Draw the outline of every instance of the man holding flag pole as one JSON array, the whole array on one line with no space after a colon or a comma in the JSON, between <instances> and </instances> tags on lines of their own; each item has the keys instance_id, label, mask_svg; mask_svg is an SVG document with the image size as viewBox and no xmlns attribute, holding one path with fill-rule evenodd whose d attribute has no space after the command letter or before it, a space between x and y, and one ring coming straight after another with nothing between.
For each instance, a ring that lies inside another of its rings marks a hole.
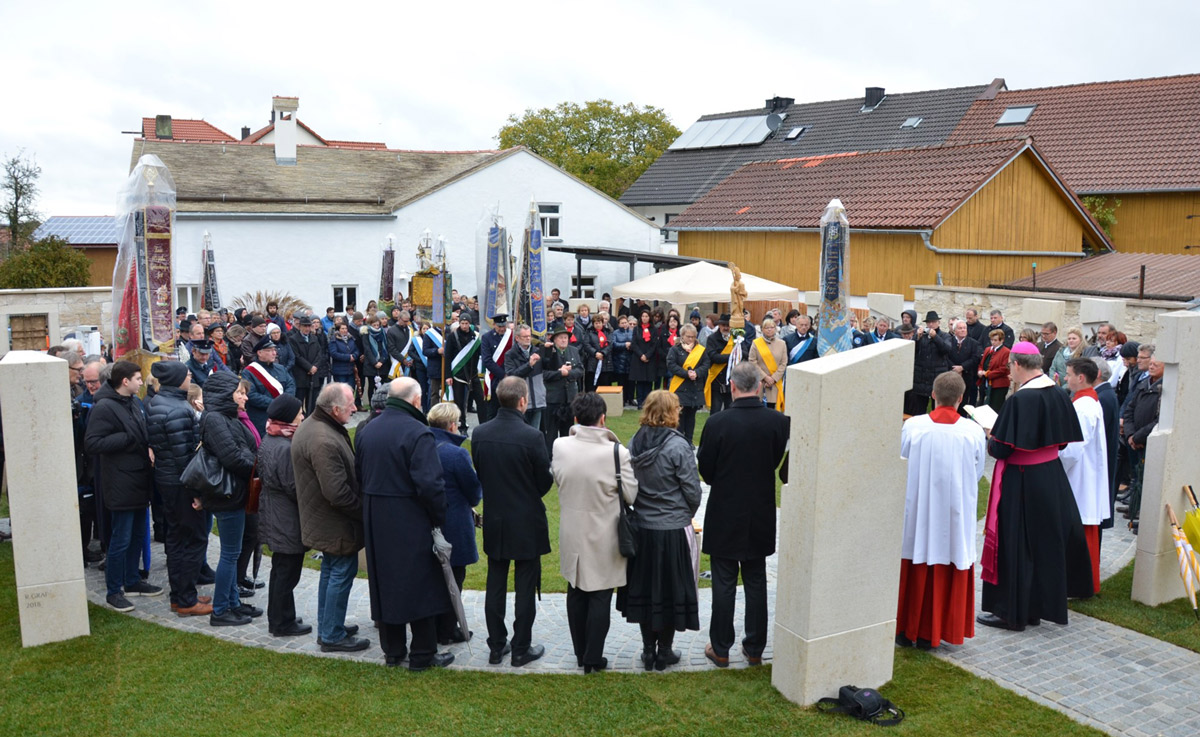
<instances>
[{"instance_id":1,"label":"man holding flag pole","mask_svg":"<svg viewBox=\"0 0 1200 737\"><path fill-rule=\"evenodd\" d=\"M469 314L465 312L459 315L458 327L445 335L444 354L449 362L444 382L452 396L450 397L460 409L460 430L464 433L468 430L467 415L468 400L472 394L476 397L477 405L483 405L477 371L477 366L480 349L480 341L471 323Z\"/></svg>"},{"instance_id":2,"label":"man holding flag pole","mask_svg":"<svg viewBox=\"0 0 1200 737\"><path fill-rule=\"evenodd\" d=\"M492 316L494 330L482 336L480 349L484 370L483 388L486 399L487 416L479 418L480 424L496 416L499 406L494 389L505 376L504 357L513 344L513 333L507 322L507 314L500 313Z\"/></svg>"}]
</instances>

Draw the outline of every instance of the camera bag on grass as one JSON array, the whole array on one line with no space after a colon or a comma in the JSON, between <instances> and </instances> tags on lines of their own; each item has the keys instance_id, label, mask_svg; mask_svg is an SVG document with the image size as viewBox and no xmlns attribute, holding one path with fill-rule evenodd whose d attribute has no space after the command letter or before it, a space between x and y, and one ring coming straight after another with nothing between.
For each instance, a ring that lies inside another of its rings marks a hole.
<instances>
[{"instance_id":1,"label":"camera bag on grass","mask_svg":"<svg viewBox=\"0 0 1200 737\"><path fill-rule=\"evenodd\" d=\"M855 686L847 685L840 688L838 698L822 698L817 703L818 710L828 713L843 713L862 721L867 721L880 726L893 726L899 724L904 718L904 712L873 689L860 689Z\"/></svg>"}]
</instances>

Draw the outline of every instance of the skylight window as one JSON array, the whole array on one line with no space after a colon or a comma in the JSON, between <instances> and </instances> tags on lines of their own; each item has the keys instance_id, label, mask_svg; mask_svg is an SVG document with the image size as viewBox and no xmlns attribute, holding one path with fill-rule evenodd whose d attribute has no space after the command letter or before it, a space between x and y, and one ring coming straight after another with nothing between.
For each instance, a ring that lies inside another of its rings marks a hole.
<instances>
[{"instance_id":1,"label":"skylight window","mask_svg":"<svg viewBox=\"0 0 1200 737\"><path fill-rule=\"evenodd\" d=\"M1026 123L1037 105L1030 105L1028 106L1020 106L1008 107L1000 117L995 125L999 126L1004 125L1018 125Z\"/></svg>"},{"instance_id":2,"label":"skylight window","mask_svg":"<svg viewBox=\"0 0 1200 737\"><path fill-rule=\"evenodd\" d=\"M923 117L909 117L902 123L901 128L915 128L923 121Z\"/></svg>"},{"instance_id":3,"label":"skylight window","mask_svg":"<svg viewBox=\"0 0 1200 737\"><path fill-rule=\"evenodd\" d=\"M785 138L790 141L798 139L804 134L807 129L807 126L795 126L787 134Z\"/></svg>"}]
</instances>

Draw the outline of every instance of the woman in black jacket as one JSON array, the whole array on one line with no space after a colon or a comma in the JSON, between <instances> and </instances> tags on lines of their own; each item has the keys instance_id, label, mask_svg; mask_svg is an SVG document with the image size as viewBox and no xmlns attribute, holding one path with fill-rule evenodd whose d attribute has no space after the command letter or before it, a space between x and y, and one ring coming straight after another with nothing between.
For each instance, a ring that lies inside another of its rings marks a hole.
<instances>
[{"instance_id":1,"label":"woman in black jacket","mask_svg":"<svg viewBox=\"0 0 1200 737\"><path fill-rule=\"evenodd\" d=\"M302 542L294 473L290 455L292 435L304 417L301 401L287 393L273 399L267 410L266 434L258 450L258 473L263 483L259 514L260 541L268 545L272 553L272 561L268 594L267 616L269 632L278 637L305 635L312 632L312 626L303 624L296 616L293 591L300 578L305 548Z\"/></svg>"},{"instance_id":2,"label":"woman in black jacket","mask_svg":"<svg viewBox=\"0 0 1200 737\"><path fill-rule=\"evenodd\" d=\"M697 329L690 324L682 326L678 341L669 350L667 358L668 390L675 394L678 398L681 409L681 417L678 428L689 444L694 446L694 430L697 410L705 406L704 389L711 363L703 347L697 343ZM693 365L689 360L694 351L699 359Z\"/></svg>"},{"instance_id":3,"label":"woman in black jacket","mask_svg":"<svg viewBox=\"0 0 1200 737\"><path fill-rule=\"evenodd\" d=\"M641 408L657 375L657 354L659 339L659 331L651 323L651 313L643 310L640 314L639 322L633 329L633 333L629 371L629 380L635 383L636 389L637 407Z\"/></svg>"},{"instance_id":4,"label":"woman in black jacket","mask_svg":"<svg viewBox=\"0 0 1200 737\"><path fill-rule=\"evenodd\" d=\"M245 508L249 481L255 465L255 437L238 418L239 398L244 404L245 393L237 376L231 373L220 372L211 376L204 387L204 412L201 418L200 437L205 449L217 458L233 480L233 493L228 497L200 499L206 509L212 512L217 521L220 541L220 559L217 567L210 624L216 626L248 624L253 616L262 615L261 609L241 604L237 589L237 568L245 524Z\"/></svg>"}]
</instances>

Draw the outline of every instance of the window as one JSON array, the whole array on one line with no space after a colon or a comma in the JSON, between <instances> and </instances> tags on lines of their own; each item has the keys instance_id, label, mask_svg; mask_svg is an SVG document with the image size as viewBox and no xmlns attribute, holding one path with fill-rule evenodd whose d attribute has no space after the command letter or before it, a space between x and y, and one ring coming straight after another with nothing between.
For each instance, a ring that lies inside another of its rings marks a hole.
<instances>
[{"instance_id":1,"label":"window","mask_svg":"<svg viewBox=\"0 0 1200 737\"><path fill-rule=\"evenodd\" d=\"M805 133L808 128L805 126L795 126L786 135L786 140L791 141L798 139Z\"/></svg>"},{"instance_id":2,"label":"window","mask_svg":"<svg viewBox=\"0 0 1200 737\"><path fill-rule=\"evenodd\" d=\"M1028 106L1016 106L1007 108L995 125L999 126L1004 125L1018 125L1026 123L1037 105L1030 105Z\"/></svg>"},{"instance_id":3,"label":"window","mask_svg":"<svg viewBox=\"0 0 1200 737\"><path fill-rule=\"evenodd\" d=\"M576 298L591 299L595 297L595 275L572 275L572 298Z\"/></svg>"},{"instance_id":4,"label":"window","mask_svg":"<svg viewBox=\"0 0 1200 737\"><path fill-rule=\"evenodd\" d=\"M538 203L538 209L543 239L561 239L560 231L561 204L557 203Z\"/></svg>"},{"instance_id":5,"label":"window","mask_svg":"<svg viewBox=\"0 0 1200 737\"><path fill-rule=\"evenodd\" d=\"M189 314L195 314L200 306L200 286L196 284L176 284L176 306L186 308Z\"/></svg>"},{"instance_id":6,"label":"window","mask_svg":"<svg viewBox=\"0 0 1200 737\"><path fill-rule=\"evenodd\" d=\"M923 117L909 117L902 123L901 128L915 128L923 121Z\"/></svg>"},{"instance_id":7,"label":"window","mask_svg":"<svg viewBox=\"0 0 1200 737\"><path fill-rule=\"evenodd\" d=\"M661 231L664 242L676 242L678 239L678 232L664 229ZM678 217L678 213L666 213L664 216L664 226L669 225L672 219Z\"/></svg>"},{"instance_id":8,"label":"window","mask_svg":"<svg viewBox=\"0 0 1200 737\"><path fill-rule=\"evenodd\" d=\"M343 313L347 305L357 305L357 300L356 295L357 289L357 285L333 285L333 305L335 313Z\"/></svg>"}]
</instances>

